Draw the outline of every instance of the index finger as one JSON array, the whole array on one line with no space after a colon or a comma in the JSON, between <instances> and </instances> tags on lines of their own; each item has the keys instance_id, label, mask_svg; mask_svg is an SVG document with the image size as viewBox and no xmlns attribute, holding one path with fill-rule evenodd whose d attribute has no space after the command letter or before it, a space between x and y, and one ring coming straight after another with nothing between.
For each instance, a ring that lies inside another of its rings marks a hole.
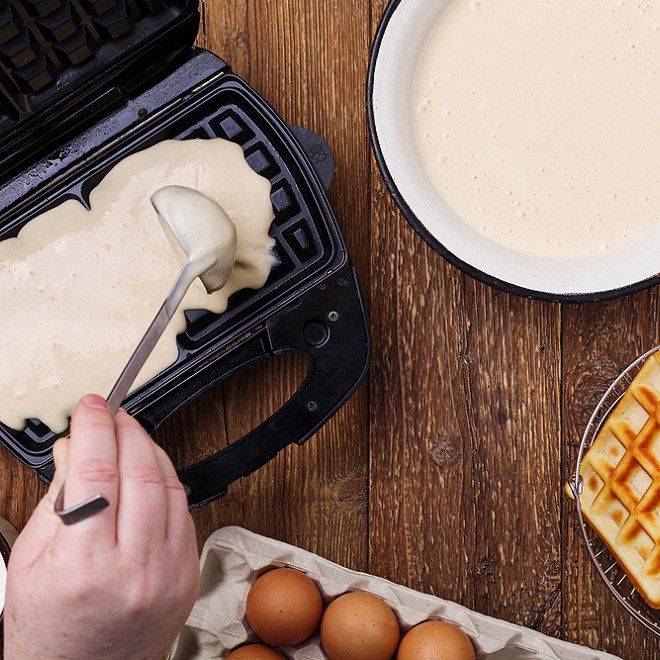
<instances>
[{"instance_id":1,"label":"index finger","mask_svg":"<svg viewBox=\"0 0 660 660\"><path fill-rule=\"evenodd\" d=\"M107 508L87 519L70 526L61 525L58 531L58 540L63 539L69 544L74 537L79 542L93 542L98 548L112 548L116 543L116 516L118 493L117 445L114 419L105 400L97 395L87 395L78 403L72 417L71 434L68 450L64 504L66 508L76 505L98 494L102 495L110 502Z\"/></svg>"}]
</instances>

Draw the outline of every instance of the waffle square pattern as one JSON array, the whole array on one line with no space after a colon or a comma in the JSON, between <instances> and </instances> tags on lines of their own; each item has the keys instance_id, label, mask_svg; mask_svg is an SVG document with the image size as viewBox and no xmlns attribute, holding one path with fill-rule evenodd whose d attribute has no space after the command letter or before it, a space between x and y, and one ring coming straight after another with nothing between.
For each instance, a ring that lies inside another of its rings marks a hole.
<instances>
[{"instance_id":1,"label":"waffle square pattern","mask_svg":"<svg viewBox=\"0 0 660 660\"><path fill-rule=\"evenodd\" d=\"M583 514L589 524L598 534L627 574L632 584L651 607L660 609L660 352L655 352L648 359L608 418L582 461L580 469L583 487L580 501Z\"/></svg>"}]
</instances>

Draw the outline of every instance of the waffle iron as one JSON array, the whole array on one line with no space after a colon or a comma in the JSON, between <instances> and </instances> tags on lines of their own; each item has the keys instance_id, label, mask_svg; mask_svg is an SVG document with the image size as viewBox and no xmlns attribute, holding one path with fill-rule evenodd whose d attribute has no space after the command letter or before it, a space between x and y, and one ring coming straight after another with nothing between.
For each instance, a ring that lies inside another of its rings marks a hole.
<instances>
[{"instance_id":1,"label":"waffle iron","mask_svg":"<svg viewBox=\"0 0 660 660\"><path fill-rule=\"evenodd\" d=\"M220 316L198 310L187 312L188 329L178 337L179 355L177 362L128 397L124 405L152 434L171 414L218 381L252 361L277 354L302 351L309 359L309 375L298 391L275 414L238 441L202 461L179 471L193 509L222 496L232 482L258 469L290 443L302 444L322 426L354 391L366 372L369 358L369 334L358 279L324 189L332 177L332 156L323 140L306 129L287 126L273 109L218 57L193 45L199 22L197 3L191 0L0 0L0 240L12 237L35 216L72 197L89 206L89 193L121 158L163 140L220 137L239 143L251 168L271 181L276 264L263 290L244 290L231 297L228 311ZM53 475L52 446L58 436L37 419L30 419L22 431L0 425L0 442L48 484Z\"/></svg>"}]
</instances>

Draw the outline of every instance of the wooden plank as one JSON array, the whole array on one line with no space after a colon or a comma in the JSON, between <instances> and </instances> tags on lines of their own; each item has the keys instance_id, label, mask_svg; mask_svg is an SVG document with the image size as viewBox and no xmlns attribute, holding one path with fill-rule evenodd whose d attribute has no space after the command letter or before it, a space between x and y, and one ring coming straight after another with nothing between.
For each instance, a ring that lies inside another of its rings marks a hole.
<instances>
[{"instance_id":1,"label":"wooden plank","mask_svg":"<svg viewBox=\"0 0 660 660\"><path fill-rule=\"evenodd\" d=\"M566 478L574 469L580 439L589 418L603 393L620 372L638 356L660 341L660 330L657 319L660 308L660 294L657 288L615 301L585 305L565 305L563 316L563 403L564 417L563 432L565 451L562 473ZM564 527L563 531L564 577L563 614L565 637L571 641L605 649L628 658L660 658L660 642L644 629L616 602L600 579L589 561L570 502L564 500Z\"/></svg>"},{"instance_id":2,"label":"wooden plank","mask_svg":"<svg viewBox=\"0 0 660 660\"><path fill-rule=\"evenodd\" d=\"M462 314L444 295L453 284L440 259L405 225L375 172L373 176L373 230L372 298L379 301L372 311L373 357L370 395L371 450L370 543L369 571L415 589L474 606L475 532L475 482L465 399L452 399L452 363L461 361L462 345L447 351Z\"/></svg>"},{"instance_id":3,"label":"wooden plank","mask_svg":"<svg viewBox=\"0 0 660 660\"><path fill-rule=\"evenodd\" d=\"M461 288L454 290L464 314L462 325L467 328L467 360L456 368L456 379L462 374L462 387L454 389L451 397L467 398L475 469L477 545L477 610L557 636L561 634L560 624L561 560L560 494L557 476L560 469L561 445L559 405L560 395L560 306L536 302L498 292L463 277Z\"/></svg>"},{"instance_id":4,"label":"wooden plank","mask_svg":"<svg viewBox=\"0 0 660 660\"><path fill-rule=\"evenodd\" d=\"M559 353L558 308L497 293L456 272L419 241L393 210L376 204L379 222L374 259L385 266L373 272L373 297L381 302L374 312L374 360L371 387L371 570L415 588L447 597L484 612L552 633L559 634L560 562L559 488L539 488L539 484L557 483L560 456L559 431Z\"/></svg>"}]
</instances>

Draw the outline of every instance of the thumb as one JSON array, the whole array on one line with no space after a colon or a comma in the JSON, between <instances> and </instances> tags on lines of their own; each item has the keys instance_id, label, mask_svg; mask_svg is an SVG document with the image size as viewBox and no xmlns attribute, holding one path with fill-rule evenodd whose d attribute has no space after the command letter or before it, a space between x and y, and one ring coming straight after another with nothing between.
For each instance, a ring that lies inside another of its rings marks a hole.
<instances>
[{"instance_id":1,"label":"thumb","mask_svg":"<svg viewBox=\"0 0 660 660\"><path fill-rule=\"evenodd\" d=\"M65 480L69 445L69 438L58 440L53 448L55 467L55 473L47 494L41 500L15 543L11 556L24 567L34 564L45 550L61 524L60 520L54 511L55 500Z\"/></svg>"}]
</instances>

